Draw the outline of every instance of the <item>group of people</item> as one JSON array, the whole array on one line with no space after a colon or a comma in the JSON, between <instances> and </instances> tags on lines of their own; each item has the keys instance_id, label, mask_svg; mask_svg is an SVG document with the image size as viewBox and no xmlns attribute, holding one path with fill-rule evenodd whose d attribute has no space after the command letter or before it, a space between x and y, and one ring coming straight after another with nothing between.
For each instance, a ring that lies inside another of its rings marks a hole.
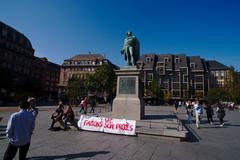
<instances>
[{"instance_id":1,"label":"group of people","mask_svg":"<svg viewBox=\"0 0 240 160\"><path fill-rule=\"evenodd\" d=\"M75 115L73 110L70 104L68 106L66 111L64 113L64 106L62 101L59 101L59 104L57 108L51 116L52 122L50 127L49 130L55 130L54 125L58 122L62 125L64 126L64 130L67 130L68 128L68 123L69 123L74 126L79 130L79 128L75 120ZM89 102L91 108L89 112L90 113L95 113L96 101L96 97L94 96L90 96L89 98L87 97L82 98L82 99L79 105L80 107L80 108L79 112L82 113L82 110L85 115L87 112L87 107Z\"/></svg>"},{"instance_id":2,"label":"group of people","mask_svg":"<svg viewBox=\"0 0 240 160\"><path fill-rule=\"evenodd\" d=\"M224 125L224 121L225 113L224 106L219 103L219 102L214 105L211 105L206 102L194 101L189 101L191 100L184 102L183 105L185 106L187 118L188 118L188 123L191 124L192 122L192 118L195 112L196 126L198 128L200 128L200 124L204 110L205 109L206 114L208 123L212 125L214 121L213 120L213 115L216 113L218 120L219 118L220 126L222 126ZM177 112L177 108L182 105L178 105L181 104L182 104L182 102L174 102L175 112ZM216 107L216 111L214 113L214 107Z\"/></svg>"},{"instance_id":3,"label":"group of people","mask_svg":"<svg viewBox=\"0 0 240 160\"><path fill-rule=\"evenodd\" d=\"M91 108L89 112L89 113L93 113L91 112L95 113L96 101L96 96L91 96L88 98L89 97L84 97L81 101L79 107L80 105L80 111L78 112L82 113L82 110L84 114L87 114L87 107L89 102Z\"/></svg>"},{"instance_id":4,"label":"group of people","mask_svg":"<svg viewBox=\"0 0 240 160\"><path fill-rule=\"evenodd\" d=\"M19 111L11 115L8 121L7 129L6 130L7 136L9 140L9 143L4 155L3 160L12 160L15 156L19 148L19 159L24 160L26 159L26 156L30 146L31 136L35 127L35 121L37 117L38 113L38 109L36 107L36 103L34 98L29 96L28 100L21 101L19 104Z\"/></svg>"},{"instance_id":5,"label":"group of people","mask_svg":"<svg viewBox=\"0 0 240 160\"><path fill-rule=\"evenodd\" d=\"M58 106L57 108L51 116L52 122L50 127L49 130L54 130L54 126L56 122L60 122L59 123L64 126L64 130L65 132L68 128L68 123L69 123L75 127L79 130L79 128L76 121L75 120L75 115L73 110L71 106L72 105L68 105L67 109L64 113L64 107L63 102L60 101Z\"/></svg>"}]
</instances>

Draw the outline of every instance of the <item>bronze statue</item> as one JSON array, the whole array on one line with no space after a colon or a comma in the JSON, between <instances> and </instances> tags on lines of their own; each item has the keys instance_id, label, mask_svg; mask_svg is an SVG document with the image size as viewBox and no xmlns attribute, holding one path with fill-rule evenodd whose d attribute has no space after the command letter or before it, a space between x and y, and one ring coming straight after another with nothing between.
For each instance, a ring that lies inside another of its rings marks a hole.
<instances>
[{"instance_id":1,"label":"bronze statue","mask_svg":"<svg viewBox=\"0 0 240 160\"><path fill-rule=\"evenodd\" d=\"M132 32L128 31L130 32L127 32L127 36L124 40L124 45L122 50L121 51L122 54L124 54L124 58L126 61L128 66L136 66L136 63L139 58L140 52L140 47L138 39L134 36L133 37Z\"/></svg>"}]
</instances>

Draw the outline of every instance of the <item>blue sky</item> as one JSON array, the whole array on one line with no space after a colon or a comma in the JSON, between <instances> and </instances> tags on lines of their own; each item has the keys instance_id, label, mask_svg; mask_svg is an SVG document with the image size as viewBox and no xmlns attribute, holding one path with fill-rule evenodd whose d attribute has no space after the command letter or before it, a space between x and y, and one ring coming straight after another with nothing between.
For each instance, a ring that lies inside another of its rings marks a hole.
<instances>
[{"instance_id":1,"label":"blue sky","mask_svg":"<svg viewBox=\"0 0 240 160\"><path fill-rule=\"evenodd\" d=\"M1 0L0 11L0 21L4 22L27 36L30 40L35 50L35 55L41 57L46 57L51 61L58 64L62 64L64 60L78 54L91 52L103 54L115 64L120 66L124 66L125 62L120 52L126 32L130 29L139 40L141 47L141 54L150 53L171 53L173 54L184 53L189 56L199 55L203 58L210 60L215 59L226 65L231 65L240 71L240 1L236 0L38 0Z\"/></svg>"}]
</instances>

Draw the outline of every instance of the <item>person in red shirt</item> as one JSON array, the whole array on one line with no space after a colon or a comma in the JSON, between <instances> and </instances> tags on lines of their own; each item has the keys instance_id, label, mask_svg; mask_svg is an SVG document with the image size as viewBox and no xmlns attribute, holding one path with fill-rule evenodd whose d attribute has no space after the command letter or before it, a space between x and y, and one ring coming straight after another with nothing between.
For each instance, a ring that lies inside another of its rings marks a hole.
<instances>
[{"instance_id":1,"label":"person in red shirt","mask_svg":"<svg viewBox=\"0 0 240 160\"><path fill-rule=\"evenodd\" d=\"M68 129L67 128L67 123L70 122L70 124L71 124L77 128L79 131L79 128L75 120L75 117L74 112L71 106L72 105L69 105L66 112L65 112L63 117L64 121L64 130Z\"/></svg>"},{"instance_id":2,"label":"person in red shirt","mask_svg":"<svg viewBox=\"0 0 240 160\"><path fill-rule=\"evenodd\" d=\"M83 105L84 109L84 113L87 114L87 111L88 99L86 96L84 99Z\"/></svg>"}]
</instances>

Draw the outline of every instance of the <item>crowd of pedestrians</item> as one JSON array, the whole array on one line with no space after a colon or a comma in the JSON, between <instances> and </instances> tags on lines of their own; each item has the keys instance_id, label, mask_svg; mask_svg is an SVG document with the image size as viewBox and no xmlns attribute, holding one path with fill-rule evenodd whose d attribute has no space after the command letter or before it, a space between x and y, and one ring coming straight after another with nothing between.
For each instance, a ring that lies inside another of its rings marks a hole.
<instances>
[{"instance_id":1,"label":"crowd of pedestrians","mask_svg":"<svg viewBox=\"0 0 240 160\"><path fill-rule=\"evenodd\" d=\"M205 101L191 101L191 100L183 102L175 100L174 103L174 112L177 113L177 109L181 106L184 106L186 110L187 122L190 124L192 124L192 117L195 116L195 120L196 126L199 130L201 122L201 121L203 117L204 110L205 110L207 119L207 122L211 125L213 125L214 121L213 122L213 117L216 113L216 116L218 119L221 127L224 126L224 119L226 112L225 114L224 106L223 104L219 102L215 104L210 104Z\"/></svg>"}]
</instances>

